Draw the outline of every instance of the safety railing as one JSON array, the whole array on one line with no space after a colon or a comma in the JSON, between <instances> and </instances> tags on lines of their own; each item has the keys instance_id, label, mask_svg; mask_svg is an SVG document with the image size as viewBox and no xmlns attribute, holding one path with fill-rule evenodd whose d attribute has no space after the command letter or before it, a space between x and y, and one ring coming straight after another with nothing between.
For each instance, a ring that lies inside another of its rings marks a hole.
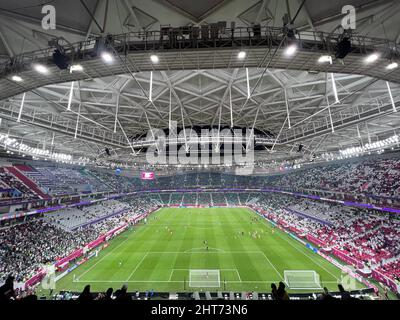
<instances>
[{"instance_id":1,"label":"safety railing","mask_svg":"<svg viewBox=\"0 0 400 320\"><path fill-rule=\"evenodd\" d=\"M179 28L165 27L157 31L143 31L114 35L109 35L105 37L91 37L86 40L64 46L65 53L72 61L81 60L90 55L95 57L100 49L114 48L120 54L126 54L138 51L149 51L154 50L161 51L181 49L220 48L238 48L242 47L277 46L283 41L299 41L300 46L304 48L316 48L331 51L336 45L342 34L313 31L294 31L292 36L288 37L288 30L283 28L269 27L242 27L230 28L202 27L183 27ZM51 61L56 45L42 49L20 54L0 64L0 76L10 72L20 71L36 62L46 63ZM393 41L356 34L351 34L352 50L359 53L367 52L372 50L391 51L398 51L398 45Z\"/></svg>"}]
</instances>

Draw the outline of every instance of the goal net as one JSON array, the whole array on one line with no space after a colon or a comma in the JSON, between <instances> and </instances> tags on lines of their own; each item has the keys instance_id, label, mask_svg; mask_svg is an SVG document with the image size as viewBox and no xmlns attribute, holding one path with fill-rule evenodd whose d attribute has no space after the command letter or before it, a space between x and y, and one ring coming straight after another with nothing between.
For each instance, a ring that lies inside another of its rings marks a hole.
<instances>
[{"instance_id":1,"label":"goal net","mask_svg":"<svg viewBox=\"0 0 400 320\"><path fill-rule=\"evenodd\" d=\"M189 275L189 287L200 287L211 288L220 287L220 271L218 270L195 270L191 269Z\"/></svg>"},{"instance_id":2,"label":"goal net","mask_svg":"<svg viewBox=\"0 0 400 320\"><path fill-rule=\"evenodd\" d=\"M290 289L322 289L320 281L320 277L319 274L312 270L284 270L284 276L285 282Z\"/></svg>"}]
</instances>

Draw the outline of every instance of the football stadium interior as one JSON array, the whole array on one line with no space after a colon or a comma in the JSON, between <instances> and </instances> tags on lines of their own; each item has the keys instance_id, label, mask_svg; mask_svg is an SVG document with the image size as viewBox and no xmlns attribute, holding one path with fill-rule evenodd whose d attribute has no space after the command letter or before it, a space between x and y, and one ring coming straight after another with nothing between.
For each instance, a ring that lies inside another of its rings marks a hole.
<instances>
[{"instance_id":1,"label":"football stadium interior","mask_svg":"<svg viewBox=\"0 0 400 320\"><path fill-rule=\"evenodd\" d=\"M245 300L395 300L400 299L400 67L400 1L392 0L70 0L0 0L0 300Z\"/></svg>"}]
</instances>

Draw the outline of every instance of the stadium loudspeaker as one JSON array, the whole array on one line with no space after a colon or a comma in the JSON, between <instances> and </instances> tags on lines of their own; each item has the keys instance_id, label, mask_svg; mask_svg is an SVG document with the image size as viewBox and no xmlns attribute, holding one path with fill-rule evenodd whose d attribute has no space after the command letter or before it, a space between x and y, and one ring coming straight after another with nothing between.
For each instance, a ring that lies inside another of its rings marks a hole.
<instances>
[{"instance_id":1,"label":"stadium loudspeaker","mask_svg":"<svg viewBox=\"0 0 400 320\"><path fill-rule=\"evenodd\" d=\"M340 59L344 59L348 54L351 50L351 43L349 38L347 37L345 37L339 42L337 47L335 57Z\"/></svg>"},{"instance_id":2,"label":"stadium loudspeaker","mask_svg":"<svg viewBox=\"0 0 400 320\"><path fill-rule=\"evenodd\" d=\"M105 148L105 151L108 156L111 156L110 150L107 148Z\"/></svg>"},{"instance_id":3,"label":"stadium loudspeaker","mask_svg":"<svg viewBox=\"0 0 400 320\"><path fill-rule=\"evenodd\" d=\"M300 144L298 148L298 152L301 152L302 151L304 146L301 144Z\"/></svg>"},{"instance_id":4,"label":"stadium loudspeaker","mask_svg":"<svg viewBox=\"0 0 400 320\"><path fill-rule=\"evenodd\" d=\"M56 64L59 69L64 70L68 69L69 65L69 58L63 54L60 50L56 49L53 54L53 62Z\"/></svg>"}]
</instances>

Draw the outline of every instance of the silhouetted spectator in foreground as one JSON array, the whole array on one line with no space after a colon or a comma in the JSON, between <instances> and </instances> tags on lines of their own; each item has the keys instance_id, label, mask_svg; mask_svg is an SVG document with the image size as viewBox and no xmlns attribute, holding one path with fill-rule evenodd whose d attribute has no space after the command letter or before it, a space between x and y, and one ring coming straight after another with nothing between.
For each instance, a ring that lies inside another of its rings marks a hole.
<instances>
[{"instance_id":1,"label":"silhouetted spectator in foreground","mask_svg":"<svg viewBox=\"0 0 400 320\"><path fill-rule=\"evenodd\" d=\"M279 284L277 292L278 300L290 300L289 297L288 293L286 291L285 287L286 287L284 283L283 282L279 282Z\"/></svg>"},{"instance_id":2,"label":"silhouetted spectator in foreground","mask_svg":"<svg viewBox=\"0 0 400 320\"><path fill-rule=\"evenodd\" d=\"M90 285L86 285L84 288L83 292L80 295L77 300L80 301L86 302L87 301L92 301L93 299L93 297L90 291Z\"/></svg>"},{"instance_id":3,"label":"silhouetted spectator in foreground","mask_svg":"<svg viewBox=\"0 0 400 320\"><path fill-rule=\"evenodd\" d=\"M275 284L273 282L271 285L271 295L273 300L278 300L277 288Z\"/></svg>"},{"instance_id":4,"label":"silhouetted spectator in foreground","mask_svg":"<svg viewBox=\"0 0 400 320\"><path fill-rule=\"evenodd\" d=\"M338 288L341 296L341 300L350 300L351 298L351 296L349 292L345 290L343 286L340 284L339 283Z\"/></svg>"},{"instance_id":5,"label":"silhouetted spectator in foreground","mask_svg":"<svg viewBox=\"0 0 400 320\"><path fill-rule=\"evenodd\" d=\"M16 296L14 288L14 278L11 274L10 276L8 276L3 286L0 287L0 301L4 301L8 300L15 299Z\"/></svg>"},{"instance_id":6,"label":"silhouetted spectator in foreground","mask_svg":"<svg viewBox=\"0 0 400 320\"><path fill-rule=\"evenodd\" d=\"M37 295L33 293L27 293L27 294L21 297L20 300L21 301L30 302L37 301L38 299Z\"/></svg>"},{"instance_id":7,"label":"silhouetted spectator in foreground","mask_svg":"<svg viewBox=\"0 0 400 320\"><path fill-rule=\"evenodd\" d=\"M101 299L104 301L112 301L113 288L109 288L105 293L104 297Z\"/></svg>"},{"instance_id":8,"label":"silhouetted spectator in foreground","mask_svg":"<svg viewBox=\"0 0 400 320\"><path fill-rule=\"evenodd\" d=\"M121 289L117 290L115 293L116 299L114 300L119 301L130 301L132 300L131 296L127 293L127 285L123 285Z\"/></svg>"},{"instance_id":9,"label":"silhouetted spectator in foreground","mask_svg":"<svg viewBox=\"0 0 400 320\"><path fill-rule=\"evenodd\" d=\"M335 300L335 298L331 295L326 287L324 287L324 291L322 295L322 300L330 301L331 300Z\"/></svg>"}]
</instances>

